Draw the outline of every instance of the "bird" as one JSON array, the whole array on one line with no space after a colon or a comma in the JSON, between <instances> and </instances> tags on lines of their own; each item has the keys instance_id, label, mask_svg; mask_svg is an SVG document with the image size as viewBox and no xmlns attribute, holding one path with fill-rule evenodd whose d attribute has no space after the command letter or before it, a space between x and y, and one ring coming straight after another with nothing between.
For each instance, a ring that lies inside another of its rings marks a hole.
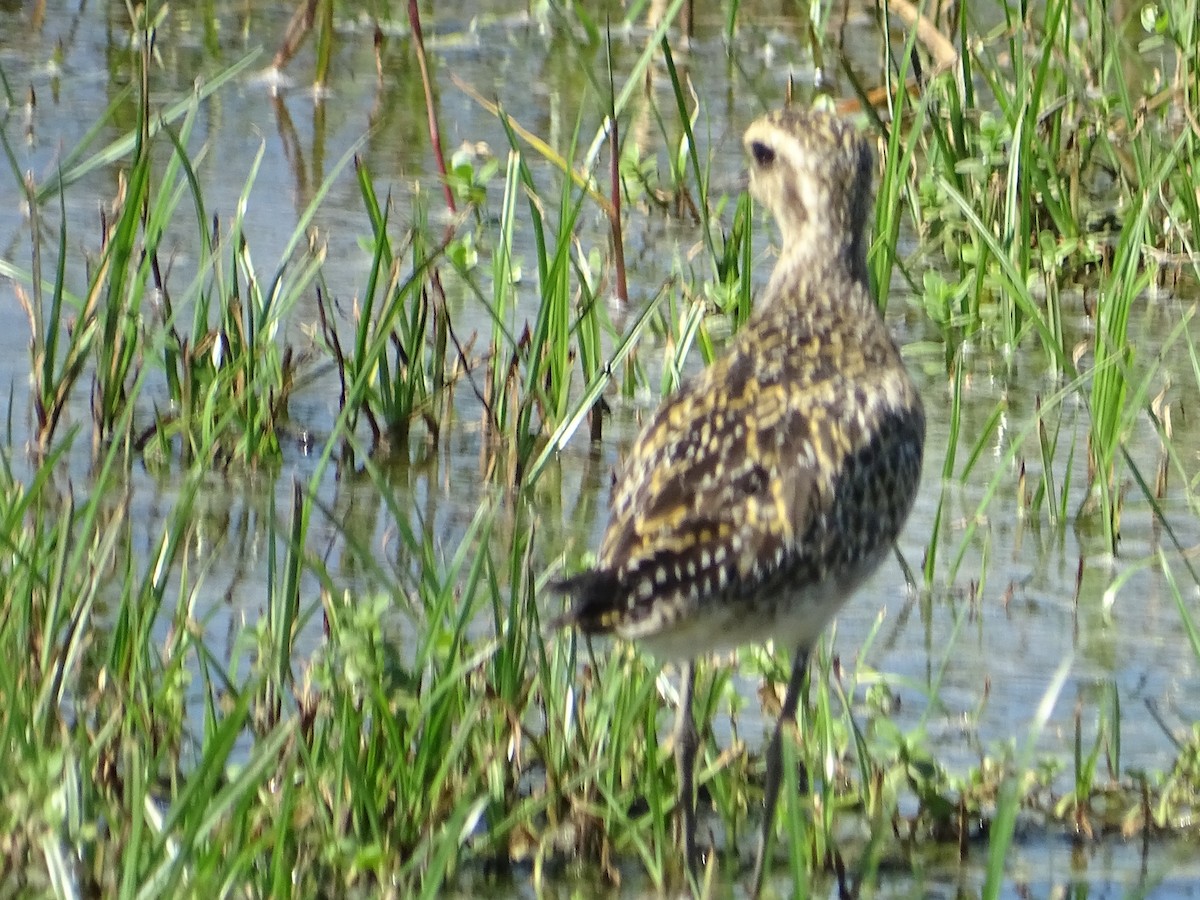
<instances>
[{"instance_id":1,"label":"bird","mask_svg":"<svg viewBox=\"0 0 1200 900\"><path fill-rule=\"evenodd\" d=\"M566 612L550 623L556 629L574 628L586 636L609 635L635 643L660 660L681 662L682 680L675 731L682 849L689 872L696 866L695 760L700 740L692 710L696 656L770 641L795 653L784 700L766 752L763 822L752 880L755 898L763 888L781 779L784 724L794 722L811 650L841 606L892 550L917 496L923 458L925 419L922 400L878 308L866 264L874 202L874 153L851 123L826 110L790 106L753 120L744 134L751 194L774 218L780 233L778 258L743 327L731 338L727 351L665 398L638 435L615 477L607 526L592 566L553 584L569 600Z\"/></svg>"}]
</instances>

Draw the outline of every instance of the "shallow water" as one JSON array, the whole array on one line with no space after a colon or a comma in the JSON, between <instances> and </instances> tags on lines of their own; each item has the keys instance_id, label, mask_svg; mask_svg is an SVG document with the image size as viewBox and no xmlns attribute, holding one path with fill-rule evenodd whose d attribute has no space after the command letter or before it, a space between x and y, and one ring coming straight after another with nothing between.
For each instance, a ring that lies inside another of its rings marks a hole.
<instances>
[{"instance_id":1,"label":"shallow water","mask_svg":"<svg viewBox=\"0 0 1200 900\"><path fill-rule=\"evenodd\" d=\"M1057 390L1038 355L1023 350L1003 361L980 351L969 359L959 467L1000 401L1006 410L968 480L942 482L942 463L950 441L950 391L941 336L923 318L920 302L895 284L888 316L919 382L929 415L926 466L920 498L899 547L909 565L918 570L930 541L940 490L947 496L934 591L919 598L906 593L898 565L887 562L839 616L831 647L849 661L883 618L865 663L899 685L898 725L911 729L923 718L938 760L964 772L984 754L1026 734L1032 713L1061 661L1071 659L1070 674L1037 749L1069 762L1078 705L1089 740L1103 700L1115 686L1123 709L1123 766L1159 770L1172 764L1176 749L1160 722L1183 734L1200 715L1196 665L1155 553L1166 544L1152 512L1135 488L1128 493L1119 558L1110 558L1088 532L1025 518L1018 505L1007 447L1020 440L1031 475L1038 465L1033 440L1018 433L1040 397ZM243 77L202 106L192 144L207 151L198 173L212 214L229 217L260 149L264 158L248 202L247 229L256 261L269 271L316 187L353 148L406 211L416 186L437 196L419 83L403 38L388 39L382 86L375 82L371 29L360 19L341 20L330 100L316 105L302 81L313 65L310 45L289 68L299 82L276 95L263 77ZM595 131L598 109L585 69L603 64L602 53L581 61L547 22L525 16L526 3L490 3L491 13L474 18L475 3L440 3L425 23L448 152L466 141L503 153L505 135L496 120L450 82L451 74L500 102L524 126L562 148L582 113L584 135ZM0 67L18 95L37 94L31 114L12 107L4 125L23 171L44 182L131 76L124 5L49 3L41 26L31 30L23 8L0 8ZM212 571L197 602L197 618L234 653L235 628L264 614L270 508L286 518L293 481L307 482L337 412L334 375L326 369L291 404L292 434L277 470L212 475L202 496L193 554ZM740 164L739 132L758 111L781 103L789 74L806 86L817 74L796 21L759 11L727 56L717 20L700 19L697 43L683 61L704 104L698 138L712 157L715 177L733 179ZM1115 841L1079 848L1055 836L1030 834L1014 847L1005 896L1195 896L1194 848L1170 844L1142 849ZM479 506L480 458L479 409L466 389L455 393L459 426L432 450L417 438L386 469L397 502L446 549L455 547ZM548 565L595 545L604 526L607 479L655 398L609 399L614 413L598 449L578 435L558 463L538 539ZM198 74L213 72L265 44L251 71L264 67L288 17L272 3L218 4L218 34L176 10L160 35L156 93L166 102L186 92ZM342 524L317 523L309 537L350 592L379 589L339 546L344 533L379 551L383 566L409 566L394 550L394 524L371 479L325 473L318 496ZM357 245L368 227L350 167L339 173L315 221L330 250L324 276L345 311L361 289L370 258ZM652 294L699 237L694 228L644 210L630 209L628 258L635 297ZM15 436L10 452L16 472L29 472L28 322L7 288L0 306L0 390L12 387ZM63 192L69 246L68 281L78 290L99 239L99 209L112 195L117 168L100 169ZM134 469L126 497L114 498L114 514L128 517L135 549L149 556L178 489L177 473ZM958 896L979 893L982 847L972 861L931 860L928 881L883 880L887 896ZM28 221L15 202L0 203L0 258L29 267ZM1150 356L1181 297L1148 296L1131 327ZM1184 546L1200 546L1200 526L1177 485L1164 506ZM855 14L852 62L873 61L880 32L870 17ZM72 448L63 491L87 492L91 461L86 439ZM1078 412L1071 511L1083 501L1086 420ZM617 73L637 56L647 33L633 29L613 34ZM457 328L488 333L487 313L456 296ZM304 348L316 308L296 309L286 340ZM1147 426L1129 450L1151 472L1159 442ZM193 234L185 217L175 238L175 264L186 273ZM601 221L585 216L579 234L585 248L607 244ZM1194 418L1176 417L1179 447L1200 446ZM303 650L319 646L321 628L312 621L299 642ZM978 522L975 514L996 474L1000 490ZM1065 329L1083 338L1092 327L1080 310ZM87 396L78 396L69 415L87 428ZM826 60L835 95L850 93L832 60ZM940 706L928 711L924 696L938 677ZM536 286L525 280L521 302L536 304ZM741 733L758 728L750 703ZM952 576L947 565L963 544L962 562ZM752 698L758 681L743 678L741 688ZM1107 616L1105 594L1118 582ZM47 63L61 43L62 63Z\"/></svg>"}]
</instances>

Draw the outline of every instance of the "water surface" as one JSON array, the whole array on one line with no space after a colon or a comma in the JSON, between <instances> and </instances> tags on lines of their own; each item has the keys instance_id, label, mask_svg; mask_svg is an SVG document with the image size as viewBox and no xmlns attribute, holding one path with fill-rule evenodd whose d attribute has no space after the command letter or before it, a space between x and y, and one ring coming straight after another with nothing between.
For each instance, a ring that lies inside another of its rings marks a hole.
<instances>
[{"instance_id":1,"label":"water surface","mask_svg":"<svg viewBox=\"0 0 1200 900\"><path fill-rule=\"evenodd\" d=\"M965 358L969 374L957 456L961 466L999 403L1005 410L968 480L943 480L952 388L942 336L924 317L921 299L897 278L887 313L920 385L929 415L926 465L920 498L898 547L917 571L929 546L940 493L947 496L934 589L917 597L905 589L898 564L887 562L838 617L832 650L849 662L883 618L865 664L900 685L897 724L912 729L926 716L930 743L940 762L961 774L1027 731L1034 709L1063 659L1070 659L1070 676L1037 749L1062 761L1066 788L1078 706L1090 741L1098 712L1114 687L1121 697L1123 766L1150 770L1170 767L1177 749L1161 725L1183 734L1200 715L1195 662L1156 556L1165 539L1136 487L1128 492L1119 556L1111 557L1091 531L1026 516L1011 485L1021 460L1036 473L1035 437L1021 433L1037 402L1062 386L1031 347L1001 359L982 348ZM254 0L217 6L208 18L173 9L159 35L154 93L164 104L186 94L194 82L263 47L251 71L201 106L191 143L210 215L230 218L259 152L264 156L248 197L246 228L257 264L270 271L317 187L351 150L358 154L403 214L422 191L438 216L440 192L430 151L419 79L403 22L386 23L382 81L376 81L371 26L355 14L341 19L329 96L317 103L306 85L313 49L305 47L286 73L294 82L277 90L261 73L286 23L287 10ZM528 4L491 2L486 13L467 3L438 3L425 22L446 148L467 144L504 156L507 141L497 120L454 84L451 76L498 100L523 126L564 150L578 122L589 139L601 121L595 86L604 75L603 46L584 51L561 36L555 15L529 16ZM33 107L12 106L3 123L21 170L43 184L135 75L124 5L51 2L36 28L23 7L0 9L0 66L19 101L36 96ZM197 508L192 552L209 569L196 610L203 627L235 654L237 628L264 615L270 509L286 520L293 481L308 482L338 411L335 375L326 364L292 402L290 435L278 466L212 474ZM747 2L736 44L727 50L718 18L699 16L696 40L680 60L700 102L697 137L717 179L732 184L740 165L740 131L759 111L781 104L791 76L805 93L820 78L837 97L851 92L834 59L812 57L802 20ZM1152 896L1195 896L1194 847L1108 842L1087 846L1037 832L1022 835L1012 853L1006 896L1121 896L1144 889ZM481 503L481 413L469 389L455 392L456 426L432 447L419 435L382 464L399 508L447 554L456 547ZM658 398L609 396L613 415L597 447L578 434L539 493L539 555L551 567L596 544L605 522L608 477ZM413 565L396 551L396 524L371 479L327 467L317 493L337 522L317 522L309 538L343 588L366 596L386 587L341 544L347 535L376 551L383 572ZM345 317L363 288L370 259L358 241L370 230L350 166L337 173L314 222L329 251L323 275ZM693 224L635 204L627 212L631 292L643 303L687 260L700 235ZM7 452L17 472L30 473L29 325L10 287L0 288L0 388L11 389L15 435ZM121 162L96 170L61 193L68 234L68 282L78 293L99 248L100 212L111 201ZM135 466L114 509L139 554L150 555L170 513L180 473ZM959 896L979 891L983 846L967 861L931 860L927 882L897 877L894 896ZM30 266L30 224L10 176L0 208L0 256L23 268ZM1148 295L1132 321L1133 341L1151 356L1186 297ZM882 33L867 12L851 12L847 53L852 66L874 66ZM1174 483L1164 506L1185 546L1200 546L1200 530L1185 489ZM486 338L491 321L473 296L450 285L456 329ZM1070 509L1084 501L1086 417L1080 408L1061 441L1076 440ZM91 469L89 442L80 438L69 452L61 490L87 493ZM649 30L631 27L612 34L617 79L640 54ZM311 352L315 305L296 309L280 339ZM194 262L194 226L183 216L169 242L181 277ZM580 245L607 253L605 223L590 209L579 224ZM629 133L661 167L667 152L648 121L635 118ZM1129 449L1149 472L1161 449L1152 429L1144 428ZM134 121L128 97L96 143L113 140ZM1195 417L1176 416L1178 447L1197 447ZM1093 327L1079 302L1065 328L1083 341ZM520 301L531 317L539 296L532 275L519 285ZM307 653L323 641L316 616L298 642ZM68 413L87 432L89 398L81 393ZM769 271L769 229L758 228L759 266ZM556 186L555 171L530 153L538 178ZM519 252L532 269L531 236L518 234ZM759 726L750 701L741 729L745 736ZM667 106L668 83L658 69L653 89ZM518 514L496 488L500 517ZM737 683L754 698L757 678L745 674ZM413 623L399 614L395 633L401 642ZM925 698L938 678L939 704L930 710ZM995 476L1001 489L977 516ZM162 399L162 387L150 384L146 402ZM502 521L493 530L497 542L512 532ZM915 249L916 236L904 234L900 251ZM1189 365L1177 349L1172 364Z\"/></svg>"}]
</instances>

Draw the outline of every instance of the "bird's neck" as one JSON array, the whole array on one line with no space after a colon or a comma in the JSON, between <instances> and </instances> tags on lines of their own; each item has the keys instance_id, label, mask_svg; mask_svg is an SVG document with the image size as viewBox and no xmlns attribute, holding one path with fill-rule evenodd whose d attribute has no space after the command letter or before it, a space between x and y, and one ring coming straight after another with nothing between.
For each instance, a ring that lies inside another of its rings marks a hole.
<instances>
[{"instance_id":1,"label":"bird's neck","mask_svg":"<svg viewBox=\"0 0 1200 900\"><path fill-rule=\"evenodd\" d=\"M834 215L826 219L814 219L798 222L788 222L782 230L781 255L775 272L788 268L804 271L844 274L848 277L869 287L866 257L869 241L865 227L854 227L841 216Z\"/></svg>"},{"instance_id":2,"label":"bird's neck","mask_svg":"<svg viewBox=\"0 0 1200 900\"><path fill-rule=\"evenodd\" d=\"M872 293L864 246L859 242L844 239L792 241L785 244L768 284L768 292L782 296L807 294L807 285L834 284L859 287L868 299Z\"/></svg>"}]
</instances>

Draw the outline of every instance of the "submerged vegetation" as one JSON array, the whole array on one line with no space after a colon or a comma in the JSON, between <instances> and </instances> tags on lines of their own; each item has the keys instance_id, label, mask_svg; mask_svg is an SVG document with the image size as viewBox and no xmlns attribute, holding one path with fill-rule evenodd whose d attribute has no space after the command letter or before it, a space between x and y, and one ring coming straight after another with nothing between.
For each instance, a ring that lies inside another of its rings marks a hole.
<instances>
[{"instance_id":1,"label":"submerged vegetation","mask_svg":"<svg viewBox=\"0 0 1200 900\"><path fill-rule=\"evenodd\" d=\"M501 88L471 84L438 63L458 25L372 5L380 105L406 103L432 172L403 193L365 136L304 187L286 238L256 230L252 214L266 146L251 154L231 209L215 207L204 174L232 152L204 139L213 103L245 86L260 57L229 60L219 40L224 12L201 11L204 75L192 92L165 87L171 41L195 41L174 6L108 10L114 83L133 83L42 171L24 172L46 104L0 56L7 195L24 216L0 272L29 329L29 378L15 365L0 476L0 749L0 891L77 895L439 893L452 884L595 890L596 881L678 887L683 874L670 827L675 775L657 669L633 650L544 635L545 583L579 554L606 498L608 471L635 414L716 353L747 315L769 238L732 178L735 133L763 106L818 101L817 81L878 140L881 160L872 276L925 386L944 452L927 460L926 515L901 543L901 569L927 638L923 676L877 671L883 616L846 658L824 643L789 754L815 778L784 788L777 888L803 893L824 878L850 896L894 877L951 879L964 859L984 860L973 892L997 896L1017 827L1051 829L1083 842L1113 835L1200 842L1191 814L1200 797L1200 730L1170 727L1173 762L1156 768L1128 761L1124 734L1135 705L1110 675L1079 694L1064 755L1043 742L1075 660L1039 673L1007 741L949 752L936 723L957 714L966 733L982 713L945 696L946 678L988 598L1015 590L989 583L992 520L1007 516L1039 547L1080 546L1071 620L1140 622L1129 582L1153 572L1157 604L1194 664L1200 660L1196 438L1189 420L1200 379L1193 306L1200 280L1200 11L1195 0L1161 0L1119 17L1100 0L960 4L925 18L907 4L805 3L765 25L756 4L728 2L710 16L680 1L610 8L552 2L471 25L480 53L513 53L507 34L554 43L579 93L552 120L524 120ZM765 648L703 666L695 702L720 723L701 748L702 827L718 846L700 888L722 891L739 875L762 796L758 705L774 716L788 663ZM276 61L323 84L365 36L325 2L308 5L316 55ZM505 141L447 146L446 99L452 93ZM351 185L359 211L352 235L331 234L324 210ZM699 89L701 53L720 58L733 112ZM873 22L886 22L869 66L844 43ZM80 216L73 191L105 191L100 215ZM1131 557L1122 541L1132 519L1154 539ZM455 526L435 506L436 485L453 481ZM353 285L330 254L360 255ZM798 77L768 61L793 53ZM752 82L744 59L768 60Z\"/></svg>"}]
</instances>

